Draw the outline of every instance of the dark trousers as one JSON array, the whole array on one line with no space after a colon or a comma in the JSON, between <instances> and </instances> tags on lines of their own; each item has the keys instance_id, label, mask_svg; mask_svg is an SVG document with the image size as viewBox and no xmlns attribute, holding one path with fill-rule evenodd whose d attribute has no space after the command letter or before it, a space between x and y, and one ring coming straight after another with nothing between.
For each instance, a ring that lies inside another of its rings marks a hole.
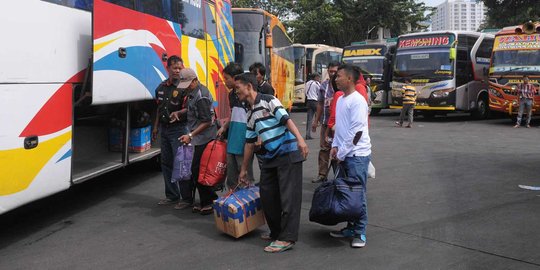
<instances>
[{"instance_id":1,"label":"dark trousers","mask_svg":"<svg viewBox=\"0 0 540 270\"><path fill-rule=\"evenodd\" d=\"M330 154L331 146L327 141L326 143L325 133L328 126L323 124L321 127L320 140L320 147L318 159L318 174L321 176L327 177L329 171L330 163Z\"/></svg>"},{"instance_id":2,"label":"dark trousers","mask_svg":"<svg viewBox=\"0 0 540 270\"><path fill-rule=\"evenodd\" d=\"M180 199L180 191L177 183L171 183L171 179L174 159L178 148L180 145L179 137L186 134L188 129L183 125L161 125L160 129L161 131L161 166L164 179L165 188L165 192L166 198L170 200L175 201Z\"/></svg>"},{"instance_id":3,"label":"dark trousers","mask_svg":"<svg viewBox=\"0 0 540 270\"><path fill-rule=\"evenodd\" d=\"M306 138L311 138L311 130L313 119L314 114L316 113L317 107L318 102L315 100L307 100L306 105L307 109L307 113L306 132Z\"/></svg>"},{"instance_id":4,"label":"dark trousers","mask_svg":"<svg viewBox=\"0 0 540 270\"><path fill-rule=\"evenodd\" d=\"M199 145L194 147L193 159L191 169L192 174L191 181L182 181L180 185L180 189L182 196L183 200L192 203L194 202L195 190L198 190L200 199L200 203L201 207L207 206L213 203L213 200L217 199L217 196L213 188L214 187L205 186L198 183L198 179L200 168L201 158L205 148L209 144L207 143L203 145Z\"/></svg>"},{"instance_id":5,"label":"dark trousers","mask_svg":"<svg viewBox=\"0 0 540 270\"><path fill-rule=\"evenodd\" d=\"M278 167L270 168L262 168L261 172L260 191L261 200L266 220L270 229L270 237L275 240L294 242L298 241L298 236L302 198L302 162L296 163L286 163Z\"/></svg>"}]
</instances>

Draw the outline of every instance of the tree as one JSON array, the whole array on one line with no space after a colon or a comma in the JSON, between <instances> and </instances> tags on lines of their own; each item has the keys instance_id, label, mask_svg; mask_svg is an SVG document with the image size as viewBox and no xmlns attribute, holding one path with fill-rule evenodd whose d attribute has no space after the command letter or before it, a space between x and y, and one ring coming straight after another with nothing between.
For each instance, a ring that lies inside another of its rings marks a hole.
<instances>
[{"instance_id":1,"label":"tree","mask_svg":"<svg viewBox=\"0 0 540 270\"><path fill-rule=\"evenodd\" d=\"M486 21L483 26L486 28L502 28L508 26L518 25L526 22L530 20L533 21L540 21L540 15L538 11L538 0L485 0L483 1L487 9L487 16Z\"/></svg>"}]
</instances>

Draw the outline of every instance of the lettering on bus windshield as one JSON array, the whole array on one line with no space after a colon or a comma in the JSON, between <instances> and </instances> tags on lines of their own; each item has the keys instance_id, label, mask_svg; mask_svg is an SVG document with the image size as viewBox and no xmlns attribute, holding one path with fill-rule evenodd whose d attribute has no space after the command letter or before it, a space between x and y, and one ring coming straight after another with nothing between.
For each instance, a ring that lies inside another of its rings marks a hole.
<instances>
[{"instance_id":1,"label":"lettering on bus windshield","mask_svg":"<svg viewBox=\"0 0 540 270\"><path fill-rule=\"evenodd\" d=\"M437 37L422 37L406 39L400 39L398 48L408 48L425 47L442 46L446 46L450 45L451 40L449 36L441 36Z\"/></svg>"},{"instance_id":2,"label":"lettering on bus windshield","mask_svg":"<svg viewBox=\"0 0 540 270\"><path fill-rule=\"evenodd\" d=\"M368 49L349 49L345 50L343 55L344 57L363 56L382 56L382 48L372 48Z\"/></svg>"},{"instance_id":3,"label":"lettering on bus windshield","mask_svg":"<svg viewBox=\"0 0 540 270\"><path fill-rule=\"evenodd\" d=\"M540 49L540 34L534 34L532 35L516 35L498 36L495 40L494 49L495 51L504 50L510 50L533 49Z\"/></svg>"}]
</instances>

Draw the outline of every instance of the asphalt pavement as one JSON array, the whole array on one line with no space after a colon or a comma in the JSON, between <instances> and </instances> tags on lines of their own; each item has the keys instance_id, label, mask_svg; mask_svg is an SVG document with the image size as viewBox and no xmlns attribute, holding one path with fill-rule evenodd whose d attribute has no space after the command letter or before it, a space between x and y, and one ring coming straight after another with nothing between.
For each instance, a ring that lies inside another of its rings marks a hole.
<instances>
[{"instance_id":1,"label":"asphalt pavement","mask_svg":"<svg viewBox=\"0 0 540 270\"><path fill-rule=\"evenodd\" d=\"M317 175L318 139L308 141L310 155L304 165L302 214L299 240L292 250L279 254L268 254L262 251L268 243L258 237L267 228L263 227L239 239L234 239L216 230L213 216L201 216L188 210L175 210L171 207L158 206L157 201L164 196L162 175L149 163L136 165L103 176L56 195L20 208L0 216L0 269L333 269L540 269L540 191L524 189L518 185L540 187L540 119L533 120L532 129L514 129L510 120L503 118L475 121L465 115L441 116L427 122L419 116L412 129L393 127L397 116L396 111L383 111L382 115L370 118L370 131L373 147L372 157L377 176L368 182L369 221L366 248L351 249L347 240L332 239L327 232L341 226L329 227L309 222L307 216L316 184L310 183ZM291 115L301 130L305 131L306 112L296 112Z\"/></svg>"}]
</instances>

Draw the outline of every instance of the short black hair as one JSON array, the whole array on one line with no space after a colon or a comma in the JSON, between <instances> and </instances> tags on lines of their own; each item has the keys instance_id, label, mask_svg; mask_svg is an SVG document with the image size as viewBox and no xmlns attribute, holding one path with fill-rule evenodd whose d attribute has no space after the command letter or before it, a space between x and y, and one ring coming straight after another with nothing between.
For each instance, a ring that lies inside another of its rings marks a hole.
<instances>
[{"instance_id":1,"label":"short black hair","mask_svg":"<svg viewBox=\"0 0 540 270\"><path fill-rule=\"evenodd\" d=\"M223 73L227 74L233 78L238 75L244 73L243 67L239 64L238 63L230 62L231 63L227 64L223 70Z\"/></svg>"},{"instance_id":2,"label":"short black hair","mask_svg":"<svg viewBox=\"0 0 540 270\"><path fill-rule=\"evenodd\" d=\"M182 63L183 65L183 61L182 58L176 55L174 55L170 56L167 60L167 67L169 67L178 62Z\"/></svg>"},{"instance_id":3,"label":"short black hair","mask_svg":"<svg viewBox=\"0 0 540 270\"><path fill-rule=\"evenodd\" d=\"M348 64L343 64L338 67L338 71L341 70L345 70L345 72L349 75L353 77L354 82L355 84L358 80L361 74L360 70L358 67Z\"/></svg>"},{"instance_id":4,"label":"short black hair","mask_svg":"<svg viewBox=\"0 0 540 270\"><path fill-rule=\"evenodd\" d=\"M411 79L408 77L406 77L403 79L404 83L411 83Z\"/></svg>"},{"instance_id":5,"label":"short black hair","mask_svg":"<svg viewBox=\"0 0 540 270\"><path fill-rule=\"evenodd\" d=\"M234 77L235 81L239 81L244 84L246 85L251 84L253 88L254 91L257 91L257 87L258 83L257 82L256 77L253 73L247 72L245 73L244 73L237 75Z\"/></svg>"},{"instance_id":6,"label":"short black hair","mask_svg":"<svg viewBox=\"0 0 540 270\"><path fill-rule=\"evenodd\" d=\"M340 63L336 61L331 61L330 63L329 61L328 68L333 67L339 67L340 65Z\"/></svg>"},{"instance_id":7,"label":"short black hair","mask_svg":"<svg viewBox=\"0 0 540 270\"><path fill-rule=\"evenodd\" d=\"M337 77L337 74L333 74L335 75L331 76L330 81L332 85L334 92L342 91L338 88L336 81Z\"/></svg>"},{"instance_id":8,"label":"short black hair","mask_svg":"<svg viewBox=\"0 0 540 270\"><path fill-rule=\"evenodd\" d=\"M266 75L266 70L265 66L261 63L260 62L256 62L249 67L249 71L257 75L256 72L260 73L263 77Z\"/></svg>"}]
</instances>

